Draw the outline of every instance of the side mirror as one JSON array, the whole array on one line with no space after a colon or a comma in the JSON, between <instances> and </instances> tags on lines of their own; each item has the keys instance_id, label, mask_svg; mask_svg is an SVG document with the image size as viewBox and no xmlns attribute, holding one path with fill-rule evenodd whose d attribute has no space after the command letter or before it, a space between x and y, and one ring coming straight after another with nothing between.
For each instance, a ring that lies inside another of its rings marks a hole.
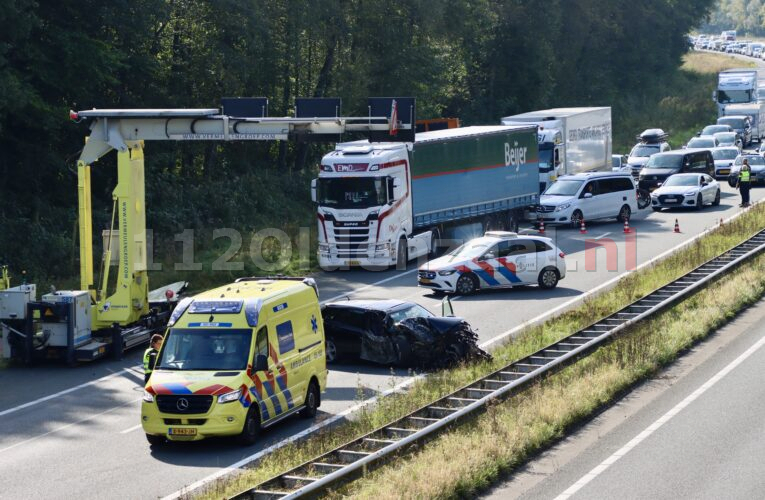
<instances>
[{"instance_id":1,"label":"side mirror","mask_svg":"<svg viewBox=\"0 0 765 500\"><path fill-rule=\"evenodd\" d=\"M486 252L488 253L484 254L481 260L488 260L496 258L495 254L492 252Z\"/></svg>"},{"instance_id":2,"label":"side mirror","mask_svg":"<svg viewBox=\"0 0 765 500\"><path fill-rule=\"evenodd\" d=\"M583 198L585 199L589 199L593 197L593 194L589 192L585 193L584 192Z\"/></svg>"},{"instance_id":3,"label":"side mirror","mask_svg":"<svg viewBox=\"0 0 765 500\"><path fill-rule=\"evenodd\" d=\"M255 364L254 368L256 372L264 371L268 370L268 358L264 355L258 354L255 359Z\"/></svg>"},{"instance_id":4,"label":"side mirror","mask_svg":"<svg viewBox=\"0 0 765 500\"><path fill-rule=\"evenodd\" d=\"M453 317L454 315L452 304L449 296L445 296L441 303L441 317Z\"/></svg>"},{"instance_id":5,"label":"side mirror","mask_svg":"<svg viewBox=\"0 0 765 500\"><path fill-rule=\"evenodd\" d=\"M311 184L311 199L313 203L317 203L317 179L312 179Z\"/></svg>"},{"instance_id":6,"label":"side mirror","mask_svg":"<svg viewBox=\"0 0 765 500\"><path fill-rule=\"evenodd\" d=\"M708 183L706 182L702 182L701 185L703 187L708 186Z\"/></svg>"}]
</instances>

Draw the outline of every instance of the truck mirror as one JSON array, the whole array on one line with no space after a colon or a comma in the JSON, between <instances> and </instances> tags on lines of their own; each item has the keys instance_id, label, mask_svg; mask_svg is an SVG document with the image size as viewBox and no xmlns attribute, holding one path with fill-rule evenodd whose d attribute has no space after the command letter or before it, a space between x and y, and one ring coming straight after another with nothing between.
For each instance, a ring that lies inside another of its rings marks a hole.
<instances>
[{"instance_id":1,"label":"truck mirror","mask_svg":"<svg viewBox=\"0 0 765 500\"><path fill-rule=\"evenodd\" d=\"M317 179L312 179L311 184L311 196L312 202L316 203L317 201Z\"/></svg>"},{"instance_id":2,"label":"truck mirror","mask_svg":"<svg viewBox=\"0 0 765 500\"><path fill-rule=\"evenodd\" d=\"M449 295L443 298L441 305L441 317L453 317L454 315L452 304Z\"/></svg>"},{"instance_id":3,"label":"truck mirror","mask_svg":"<svg viewBox=\"0 0 765 500\"><path fill-rule=\"evenodd\" d=\"M265 371L268 369L268 359L265 355L259 354L258 354L255 359L255 367L254 367L256 372Z\"/></svg>"}]
</instances>

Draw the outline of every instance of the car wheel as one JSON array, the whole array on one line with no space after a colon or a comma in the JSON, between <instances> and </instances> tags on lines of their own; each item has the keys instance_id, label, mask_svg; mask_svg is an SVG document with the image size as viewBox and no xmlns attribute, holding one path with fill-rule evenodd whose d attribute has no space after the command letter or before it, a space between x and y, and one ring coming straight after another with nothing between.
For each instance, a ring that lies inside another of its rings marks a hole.
<instances>
[{"instance_id":1,"label":"car wheel","mask_svg":"<svg viewBox=\"0 0 765 500\"><path fill-rule=\"evenodd\" d=\"M301 417L307 419L315 417L317 413L317 410L320 404L320 391L316 381L311 381L307 390L304 407L299 413Z\"/></svg>"},{"instance_id":2,"label":"car wheel","mask_svg":"<svg viewBox=\"0 0 765 500\"><path fill-rule=\"evenodd\" d=\"M166 442L166 437L162 435L158 435L146 434L146 438L149 443L151 447L157 446L161 446L165 444Z\"/></svg>"},{"instance_id":3,"label":"car wheel","mask_svg":"<svg viewBox=\"0 0 765 500\"><path fill-rule=\"evenodd\" d=\"M696 207L695 207L697 211L701 210L703 207L703 198L700 192L697 196L696 205Z\"/></svg>"},{"instance_id":4,"label":"car wheel","mask_svg":"<svg viewBox=\"0 0 765 500\"><path fill-rule=\"evenodd\" d=\"M557 270L552 268L546 268L541 271L538 278L538 283L541 288L546 289L552 289L556 287L558 283L559 279L559 274Z\"/></svg>"},{"instance_id":5,"label":"car wheel","mask_svg":"<svg viewBox=\"0 0 765 500\"><path fill-rule=\"evenodd\" d=\"M571 219L571 224L575 230L581 226L581 222L583 219L583 214L580 210L576 209L572 214Z\"/></svg>"},{"instance_id":6,"label":"car wheel","mask_svg":"<svg viewBox=\"0 0 765 500\"><path fill-rule=\"evenodd\" d=\"M332 364L337 362L339 358L339 355L336 343L333 338L327 337L325 343L325 352L326 360L328 364Z\"/></svg>"},{"instance_id":7,"label":"car wheel","mask_svg":"<svg viewBox=\"0 0 765 500\"><path fill-rule=\"evenodd\" d=\"M627 205L623 205L617 217L617 221L622 223L627 222L630 220L631 214L631 208Z\"/></svg>"},{"instance_id":8,"label":"car wheel","mask_svg":"<svg viewBox=\"0 0 765 500\"><path fill-rule=\"evenodd\" d=\"M721 191L718 189L715 196L714 200L712 204L714 206L719 206L720 204L721 195Z\"/></svg>"},{"instance_id":9,"label":"car wheel","mask_svg":"<svg viewBox=\"0 0 765 500\"><path fill-rule=\"evenodd\" d=\"M238 441L245 446L251 446L256 442L260 431L260 418L259 409L256 403L252 403L247 413L242 431L238 437Z\"/></svg>"},{"instance_id":10,"label":"car wheel","mask_svg":"<svg viewBox=\"0 0 765 500\"><path fill-rule=\"evenodd\" d=\"M736 187L736 183L735 178L731 177L728 178L728 183L730 187L734 188Z\"/></svg>"},{"instance_id":11,"label":"car wheel","mask_svg":"<svg viewBox=\"0 0 765 500\"><path fill-rule=\"evenodd\" d=\"M478 284L477 279L474 274L471 273L461 274L455 286L455 291L461 295L469 295L474 293L478 288Z\"/></svg>"},{"instance_id":12,"label":"car wheel","mask_svg":"<svg viewBox=\"0 0 765 500\"><path fill-rule=\"evenodd\" d=\"M408 250L407 246L406 239L402 237L398 241L396 257L396 269L401 270L406 269L408 260Z\"/></svg>"}]
</instances>

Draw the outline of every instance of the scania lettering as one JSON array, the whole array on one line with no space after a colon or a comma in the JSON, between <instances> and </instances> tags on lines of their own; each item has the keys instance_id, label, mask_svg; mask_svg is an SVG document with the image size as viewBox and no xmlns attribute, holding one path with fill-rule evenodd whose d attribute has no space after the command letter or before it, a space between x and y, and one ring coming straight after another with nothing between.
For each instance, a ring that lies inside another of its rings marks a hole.
<instances>
[{"instance_id":1,"label":"scania lettering","mask_svg":"<svg viewBox=\"0 0 765 500\"><path fill-rule=\"evenodd\" d=\"M538 151L535 125L525 124L521 126L482 126L447 129L417 134L414 143L371 143L363 140L339 145L322 159L319 177L312 182L312 198L317 203L319 264L327 270L351 266L390 266L434 252L440 238L472 237L471 230L480 236L486 228L516 230L524 210L538 202Z\"/></svg>"},{"instance_id":2,"label":"scania lettering","mask_svg":"<svg viewBox=\"0 0 765 500\"><path fill-rule=\"evenodd\" d=\"M607 107L594 107L590 108L562 108L534 111L502 118L502 125L536 124L539 128L538 135L539 161L539 191L543 191L561 175L587 171L610 170L612 145L611 130L611 109Z\"/></svg>"}]
</instances>

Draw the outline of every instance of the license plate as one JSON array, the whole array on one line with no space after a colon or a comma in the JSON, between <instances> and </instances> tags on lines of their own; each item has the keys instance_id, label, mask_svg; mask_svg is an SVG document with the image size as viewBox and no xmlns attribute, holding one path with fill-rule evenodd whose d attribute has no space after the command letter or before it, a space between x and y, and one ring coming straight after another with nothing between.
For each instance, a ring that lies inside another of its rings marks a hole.
<instances>
[{"instance_id":1,"label":"license plate","mask_svg":"<svg viewBox=\"0 0 765 500\"><path fill-rule=\"evenodd\" d=\"M196 428L169 428L168 433L169 435L184 436L194 436L198 433Z\"/></svg>"},{"instance_id":2,"label":"license plate","mask_svg":"<svg viewBox=\"0 0 765 500\"><path fill-rule=\"evenodd\" d=\"M730 172L730 170L726 169L722 169L718 171L718 175L728 175Z\"/></svg>"},{"instance_id":3,"label":"license plate","mask_svg":"<svg viewBox=\"0 0 765 500\"><path fill-rule=\"evenodd\" d=\"M424 278L420 278L419 281L420 283L424 283L429 284L427 283L432 283L432 280L430 279Z\"/></svg>"},{"instance_id":4,"label":"license plate","mask_svg":"<svg viewBox=\"0 0 765 500\"><path fill-rule=\"evenodd\" d=\"M360 261L356 260L350 260L346 261L346 263L347 266L358 266L360 265Z\"/></svg>"},{"instance_id":5,"label":"license plate","mask_svg":"<svg viewBox=\"0 0 765 500\"><path fill-rule=\"evenodd\" d=\"M673 202L671 203L677 202L677 199L675 198L665 198L665 202Z\"/></svg>"}]
</instances>

